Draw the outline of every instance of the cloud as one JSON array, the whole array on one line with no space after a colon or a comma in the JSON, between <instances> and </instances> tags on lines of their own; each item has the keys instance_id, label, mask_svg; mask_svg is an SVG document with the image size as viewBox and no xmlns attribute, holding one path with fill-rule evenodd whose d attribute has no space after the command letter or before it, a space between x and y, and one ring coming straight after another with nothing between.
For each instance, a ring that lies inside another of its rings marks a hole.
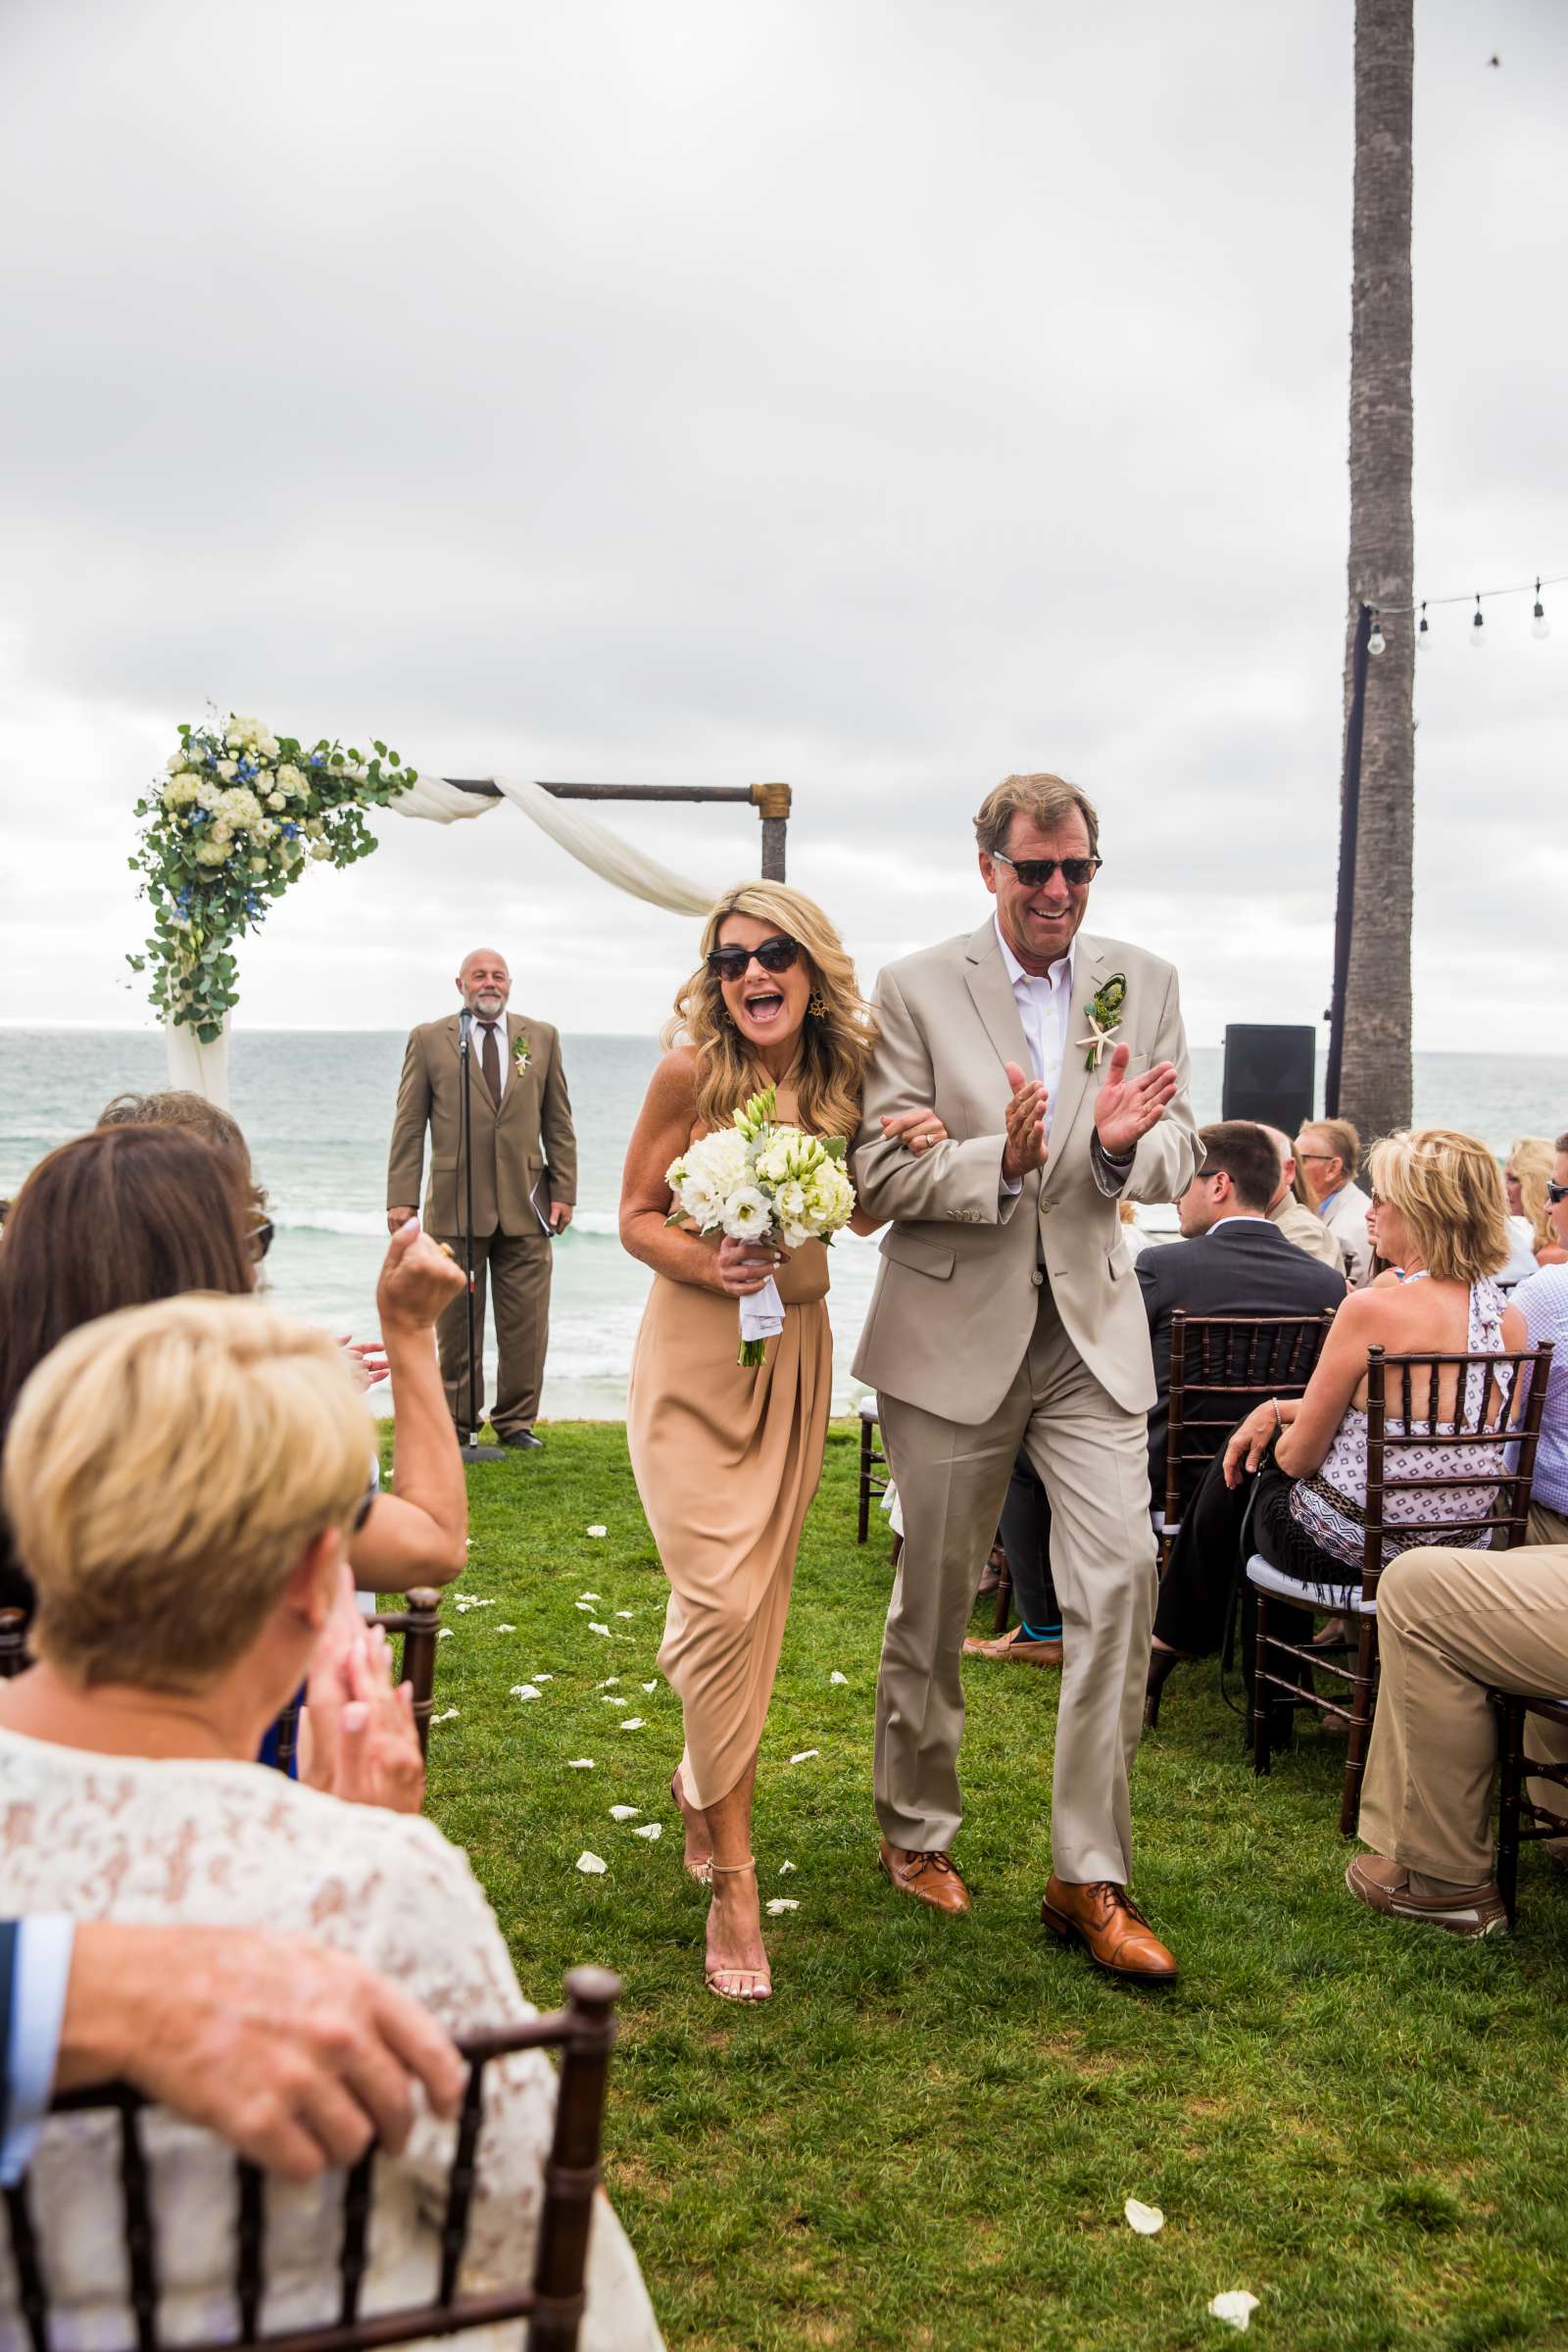
<instances>
[{"instance_id":1,"label":"cloud","mask_svg":"<svg viewBox=\"0 0 1568 2352\"><path fill-rule=\"evenodd\" d=\"M863 967L978 919L965 823L986 785L1016 765L1059 765L1101 800L1107 857L1093 919L1176 958L1195 1038L1237 1016L1315 1019L1326 998L1335 875L1343 622L1350 125L1349 12L996 5L598 0L270 8L263 19L183 0L16 0L0 25L0 134L18 206L0 273L12 350L7 439L27 461L8 498L0 788L13 856L0 882L0 1004L12 1019L57 1011L62 962L83 1018L131 1017L121 956L140 935L125 867L136 789L207 696L297 733L374 731L437 772L796 785L790 874L839 915ZM1564 327L1546 292L1568 207L1555 167L1568 31L1519 0L1490 32L1505 70L1489 74L1464 23L1422 22L1417 119L1418 552L1444 589L1568 566L1568 504L1552 458ZM521 1004L579 1028L652 1028L692 957L692 924L615 899L506 810L453 834L384 820L376 858L304 883L243 956L243 1019L400 1026L444 1004L457 955L480 933L509 949ZM1522 637L1527 607L1500 607L1490 668L1446 626L1419 677L1418 1030L1428 1044L1481 1045L1503 980L1527 965L1533 1043L1554 1041L1568 959L1545 910L1565 878L1547 813L1568 648L1568 595L1548 646ZM722 877L756 868L759 829L745 809L628 814L625 830L670 863Z\"/></svg>"}]
</instances>

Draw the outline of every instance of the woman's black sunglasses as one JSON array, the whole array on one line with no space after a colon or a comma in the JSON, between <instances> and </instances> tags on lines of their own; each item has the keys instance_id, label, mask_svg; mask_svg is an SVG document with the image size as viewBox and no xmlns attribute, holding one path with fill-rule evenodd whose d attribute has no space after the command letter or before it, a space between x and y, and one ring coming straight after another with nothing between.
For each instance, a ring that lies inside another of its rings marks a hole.
<instances>
[{"instance_id":1,"label":"woman's black sunglasses","mask_svg":"<svg viewBox=\"0 0 1568 2352\"><path fill-rule=\"evenodd\" d=\"M736 946L722 946L710 950L706 959L710 972L721 982L734 982L743 978L754 958L766 973L777 974L792 968L798 960L802 951L799 943L782 934L763 941L757 949L749 950Z\"/></svg>"}]
</instances>

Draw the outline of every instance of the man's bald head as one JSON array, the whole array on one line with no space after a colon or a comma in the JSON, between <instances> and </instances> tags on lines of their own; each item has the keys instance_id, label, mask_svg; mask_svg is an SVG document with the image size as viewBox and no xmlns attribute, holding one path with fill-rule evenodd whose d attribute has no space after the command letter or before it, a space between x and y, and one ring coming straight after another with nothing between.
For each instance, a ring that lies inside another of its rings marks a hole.
<instances>
[{"instance_id":1,"label":"man's bald head","mask_svg":"<svg viewBox=\"0 0 1568 2352\"><path fill-rule=\"evenodd\" d=\"M1281 1166L1281 1180L1268 1204L1269 1214L1289 1196L1294 1194L1297 1169L1293 1141L1284 1132L1263 1122L1263 1130L1279 1155Z\"/></svg>"},{"instance_id":2,"label":"man's bald head","mask_svg":"<svg viewBox=\"0 0 1568 2352\"><path fill-rule=\"evenodd\" d=\"M482 948L469 952L463 959L455 984L466 1008L482 1019L496 1019L504 1010L511 992L511 974L505 957L494 949Z\"/></svg>"}]
</instances>

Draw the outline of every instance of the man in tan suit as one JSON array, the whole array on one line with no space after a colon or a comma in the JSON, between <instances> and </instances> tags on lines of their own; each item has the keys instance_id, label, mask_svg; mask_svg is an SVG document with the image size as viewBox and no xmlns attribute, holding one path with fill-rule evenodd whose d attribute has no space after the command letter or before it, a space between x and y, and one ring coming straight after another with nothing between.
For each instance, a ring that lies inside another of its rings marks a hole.
<instances>
[{"instance_id":1,"label":"man in tan suit","mask_svg":"<svg viewBox=\"0 0 1568 2352\"><path fill-rule=\"evenodd\" d=\"M1280 1155L1281 1178L1267 1208L1268 1219L1298 1248L1343 1277L1347 1267L1341 1248L1320 1217L1296 1198L1297 1163L1293 1142L1281 1129L1264 1124L1263 1130Z\"/></svg>"},{"instance_id":2,"label":"man in tan suit","mask_svg":"<svg viewBox=\"0 0 1568 2352\"><path fill-rule=\"evenodd\" d=\"M988 797L976 820L980 873L997 906L982 929L889 966L877 984L880 1040L870 1064L853 1169L864 1207L892 1222L855 1370L872 1384L906 1532L885 1634L878 1695L875 1776L883 1869L897 1887L944 1911L967 1911L970 1896L950 1856L962 1813L956 1766L964 1714L959 1660L969 1611L1020 1441L1046 1485L1053 1513L1052 1568L1063 1619L1064 1667L1056 1734L1047 1924L1117 1974L1151 1983L1174 1977L1175 1963L1131 1902L1129 1769L1140 1732L1156 1577L1147 1456L1147 1411L1156 1396L1148 1324L1118 1219L1119 1199L1167 1202L1186 1191L1199 1161L1175 970L1140 949L1080 932L1098 858L1098 817L1087 796L1053 775L1012 776ZM884 1136L883 1119L921 1104L935 1107L948 1140Z\"/></svg>"},{"instance_id":3,"label":"man in tan suit","mask_svg":"<svg viewBox=\"0 0 1568 2352\"><path fill-rule=\"evenodd\" d=\"M483 948L466 956L455 985L471 1019L470 1087L476 1339L480 1360L475 1394L483 1406L482 1347L487 1281L493 1293L499 1357L498 1392L492 1419L498 1441L512 1447L542 1446L534 1430L547 1346L552 1239L569 1224L576 1193L576 1149L557 1029L506 1013L512 979L503 956ZM461 1013L414 1029L408 1041L389 1154L387 1219L392 1232L416 1212L426 1124L431 1134L431 1167L422 1219L426 1231L465 1257L466 1172L462 1163ZM462 1437L469 1419L466 1295L460 1294L436 1326L449 1410Z\"/></svg>"}]
</instances>

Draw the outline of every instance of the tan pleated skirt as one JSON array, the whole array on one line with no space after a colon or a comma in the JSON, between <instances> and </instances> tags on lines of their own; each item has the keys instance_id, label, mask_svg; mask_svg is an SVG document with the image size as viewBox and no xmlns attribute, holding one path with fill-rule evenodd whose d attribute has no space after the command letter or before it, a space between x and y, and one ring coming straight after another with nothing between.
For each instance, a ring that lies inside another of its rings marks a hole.
<instances>
[{"instance_id":1,"label":"tan pleated skirt","mask_svg":"<svg viewBox=\"0 0 1568 2352\"><path fill-rule=\"evenodd\" d=\"M831 1392L831 1338L826 1305L827 1253L819 1243L796 1250L778 1280L787 1310L782 1335L766 1344L764 1363L751 1370L737 1365L738 1306L733 1298L656 1275L634 1351L628 1398L628 1443L634 1477L671 1589L659 1665L682 1700L685 1723L682 1780L688 1802L704 1808L717 1802L739 1784L760 1744L780 1653L802 1526L820 1477Z\"/></svg>"}]
</instances>

